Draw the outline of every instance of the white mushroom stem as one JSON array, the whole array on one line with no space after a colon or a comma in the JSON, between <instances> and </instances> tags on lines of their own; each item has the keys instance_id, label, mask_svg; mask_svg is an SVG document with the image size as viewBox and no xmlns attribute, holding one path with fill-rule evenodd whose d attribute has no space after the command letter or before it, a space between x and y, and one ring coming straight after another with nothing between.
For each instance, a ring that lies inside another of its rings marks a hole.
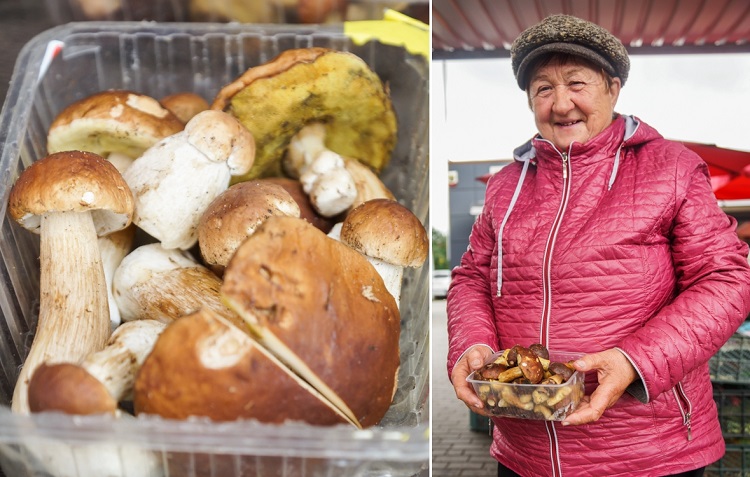
<instances>
[{"instance_id":1,"label":"white mushroom stem","mask_svg":"<svg viewBox=\"0 0 750 477\"><path fill-rule=\"evenodd\" d=\"M99 246L104 272L107 289L110 324L110 330L113 331L120 325L121 321L120 313L113 295L113 278L115 271L123 259L131 250L134 238L135 226L132 225L124 229L99 238Z\"/></svg>"},{"instance_id":2,"label":"white mushroom stem","mask_svg":"<svg viewBox=\"0 0 750 477\"><path fill-rule=\"evenodd\" d=\"M231 311L222 303L219 294L221 280L207 268L199 263L187 252L163 247L157 243L140 246L125 257L115 273L114 280L114 293L123 321L130 321L144 319L154 319L165 323L169 323L180 317L193 313L204 307L208 308L247 331L247 326Z\"/></svg>"},{"instance_id":3,"label":"white mushroom stem","mask_svg":"<svg viewBox=\"0 0 750 477\"><path fill-rule=\"evenodd\" d=\"M202 214L211 202L228 187L232 176L246 174L254 162L255 150L254 140L250 132L229 114L218 111L208 110L200 113L190 120L182 131L166 138L150 148L122 174L135 196L135 212L133 220L138 226L160 241L165 248L189 249L196 243L198 223Z\"/></svg>"},{"instance_id":4,"label":"white mushroom stem","mask_svg":"<svg viewBox=\"0 0 750 477\"><path fill-rule=\"evenodd\" d=\"M308 195L313 206L320 214L326 217L332 217L345 211L351 207L357 196L356 185L352 176L346 168L342 156L327 150L320 153L300 177L300 181L304 190Z\"/></svg>"},{"instance_id":5,"label":"white mushroom stem","mask_svg":"<svg viewBox=\"0 0 750 477\"><path fill-rule=\"evenodd\" d=\"M394 298L400 310L400 300L404 267L396 265L365 255L365 257L374 267L383 280L388 291Z\"/></svg>"},{"instance_id":6,"label":"white mushroom stem","mask_svg":"<svg viewBox=\"0 0 750 477\"><path fill-rule=\"evenodd\" d=\"M40 309L36 332L27 358L18 378L13 397L12 408L16 412L29 413L28 398L28 384L34 370L43 362L78 362L86 356L104 346L110 334L110 324L107 297L106 283L97 240L97 235L90 211L50 213L42 216L40 235Z\"/></svg>"},{"instance_id":7,"label":"white mushroom stem","mask_svg":"<svg viewBox=\"0 0 750 477\"><path fill-rule=\"evenodd\" d=\"M112 152L105 158L114 165L121 174L125 172L135 160L134 158L126 154L119 152Z\"/></svg>"},{"instance_id":8,"label":"white mushroom stem","mask_svg":"<svg viewBox=\"0 0 750 477\"><path fill-rule=\"evenodd\" d=\"M112 335L104 348L91 354L81 363L82 367L103 384L111 396L117 401L131 399L136 375L160 334L167 325L156 320L139 320L125 323L119 327Z\"/></svg>"},{"instance_id":9,"label":"white mushroom stem","mask_svg":"<svg viewBox=\"0 0 750 477\"><path fill-rule=\"evenodd\" d=\"M325 136L325 125L322 123L311 123L302 128L291 140L285 156L282 162L283 168L287 175L298 180L301 176L319 154L327 149L324 144Z\"/></svg>"}]
</instances>

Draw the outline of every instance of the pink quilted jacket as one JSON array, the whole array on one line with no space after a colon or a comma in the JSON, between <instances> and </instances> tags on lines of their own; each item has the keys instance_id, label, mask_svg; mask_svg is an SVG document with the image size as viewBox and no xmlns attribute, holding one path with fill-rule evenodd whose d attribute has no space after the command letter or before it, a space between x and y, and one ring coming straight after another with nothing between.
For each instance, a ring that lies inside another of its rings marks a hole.
<instances>
[{"instance_id":1,"label":"pink quilted jacket","mask_svg":"<svg viewBox=\"0 0 750 477\"><path fill-rule=\"evenodd\" d=\"M537 138L516 150L516 160L493 176L487 186L485 205L472 230L468 249L455 269L448 297L449 375L458 358L472 345L483 344L497 351L518 344L544 343L551 350L591 353L617 347L631 360L640 377L623 397L594 424L563 427L556 422L496 418L491 454L521 476L662 476L694 469L718 461L725 450L708 372L708 359L725 343L750 312L750 271L747 245L736 237L736 222L717 207L704 161L680 144L663 139L657 131L633 117L619 116L608 128L586 144L573 144L567 154L559 153L550 142ZM596 375L587 376L587 394L595 385Z\"/></svg>"}]
</instances>

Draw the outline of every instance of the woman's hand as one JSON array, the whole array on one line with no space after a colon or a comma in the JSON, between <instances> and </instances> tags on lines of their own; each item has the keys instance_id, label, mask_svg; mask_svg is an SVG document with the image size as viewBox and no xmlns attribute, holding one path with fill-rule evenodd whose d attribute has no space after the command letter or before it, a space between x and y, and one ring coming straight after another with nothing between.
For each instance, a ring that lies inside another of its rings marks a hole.
<instances>
[{"instance_id":1,"label":"woman's hand","mask_svg":"<svg viewBox=\"0 0 750 477\"><path fill-rule=\"evenodd\" d=\"M623 353L615 349L611 349L598 353L586 355L575 361L574 365L577 370L584 372L596 370L599 385L590 396L585 396L575 411L566 417L562 425L578 425L593 422L599 419L605 410L613 406L631 383L637 378L637 372L630 362Z\"/></svg>"},{"instance_id":2,"label":"woman's hand","mask_svg":"<svg viewBox=\"0 0 750 477\"><path fill-rule=\"evenodd\" d=\"M486 360L492 355L492 351L489 347L481 345L475 345L470 348L461 358L454 367L451 374L451 379L457 398L464 402L473 412L483 415L488 416L487 412L483 408L483 404L474 391L473 387L466 380L467 376L477 369L481 368Z\"/></svg>"}]
</instances>

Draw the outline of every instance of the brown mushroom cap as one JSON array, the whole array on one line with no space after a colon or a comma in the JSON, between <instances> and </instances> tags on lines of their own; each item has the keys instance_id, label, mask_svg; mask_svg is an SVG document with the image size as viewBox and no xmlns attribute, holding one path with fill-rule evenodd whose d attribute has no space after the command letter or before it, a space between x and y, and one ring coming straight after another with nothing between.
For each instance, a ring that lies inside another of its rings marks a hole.
<instances>
[{"instance_id":1,"label":"brown mushroom cap","mask_svg":"<svg viewBox=\"0 0 750 477\"><path fill-rule=\"evenodd\" d=\"M325 233L329 232L335 224L335 220L321 215L315 210L310 201L309 197L304 191L301 183L299 180L283 177L270 177L259 180L262 182L268 182L280 185L286 190L297 203L300 209L300 217L308 221L314 226Z\"/></svg>"},{"instance_id":2,"label":"brown mushroom cap","mask_svg":"<svg viewBox=\"0 0 750 477\"><path fill-rule=\"evenodd\" d=\"M84 415L106 413L114 413L117 409L117 403L103 384L82 367L71 363L64 363L50 364L42 363L34 372L29 384L28 395L29 405L31 412L58 411L70 414Z\"/></svg>"},{"instance_id":3,"label":"brown mushroom cap","mask_svg":"<svg viewBox=\"0 0 750 477\"><path fill-rule=\"evenodd\" d=\"M84 150L105 156L113 152L119 152L133 158L140 156L144 151L160 140L182 130L184 123L152 97L127 90L111 90L94 94L73 103L61 111L50 126L47 139L47 148L49 153L70 150Z\"/></svg>"},{"instance_id":4,"label":"brown mushroom cap","mask_svg":"<svg viewBox=\"0 0 750 477\"><path fill-rule=\"evenodd\" d=\"M209 104L204 98L197 94L192 92L179 92L164 97L160 99L160 103L185 124L196 115L205 110L209 109Z\"/></svg>"},{"instance_id":5,"label":"brown mushroom cap","mask_svg":"<svg viewBox=\"0 0 750 477\"><path fill-rule=\"evenodd\" d=\"M254 232L256 228L272 215L300 217L300 209L297 203L287 191L279 185L261 181L248 181L233 185L212 201L201 217L198 227L198 241L202 257L211 268L221 273L240 244Z\"/></svg>"},{"instance_id":6,"label":"brown mushroom cap","mask_svg":"<svg viewBox=\"0 0 750 477\"><path fill-rule=\"evenodd\" d=\"M39 234L41 215L51 211L60 212L78 212L91 211L97 233L99 237L124 228L131 223L134 204L133 197L129 187L115 167L99 155L80 151L66 151L49 155L27 167L14 185L9 198L9 214L25 228Z\"/></svg>"},{"instance_id":7,"label":"brown mushroom cap","mask_svg":"<svg viewBox=\"0 0 750 477\"><path fill-rule=\"evenodd\" d=\"M229 421L244 418L270 423L280 423L286 421L302 421L317 425L330 425L348 422L346 418L310 387L246 334L208 310L204 309L173 322L163 331L143 365L136 379L134 394L134 407L137 414L157 414L166 418L185 419L191 416L203 416L218 421Z\"/></svg>"},{"instance_id":8,"label":"brown mushroom cap","mask_svg":"<svg viewBox=\"0 0 750 477\"><path fill-rule=\"evenodd\" d=\"M363 254L392 264L413 267L419 267L425 262L428 252L428 244L427 233L418 218L408 209L395 201L386 199L374 199L363 203L348 213L342 225L341 234L341 241L356 250Z\"/></svg>"},{"instance_id":9,"label":"brown mushroom cap","mask_svg":"<svg viewBox=\"0 0 750 477\"><path fill-rule=\"evenodd\" d=\"M256 151L255 141L252 133L230 114L214 110L206 110L197 114L186 124L184 129L187 134L187 141L210 160L216 162L226 162L232 175L242 175L247 173L254 163Z\"/></svg>"},{"instance_id":10,"label":"brown mushroom cap","mask_svg":"<svg viewBox=\"0 0 750 477\"><path fill-rule=\"evenodd\" d=\"M563 363L559 362L551 362L548 367L548 371L554 375L558 375L562 376L564 383L574 374L575 370Z\"/></svg>"},{"instance_id":11,"label":"brown mushroom cap","mask_svg":"<svg viewBox=\"0 0 750 477\"><path fill-rule=\"evenodd\" d=\"M543 366L536 355L527 348L523 347L519 347L517 351L518 359L518 366L521 370L525 378L529 380L531 383L536 384L540 382L544 377L544 370Z\"/></svg>"},{"instance_id":12,"label":"brown mushroom cap","mask_svg":"<svg viewBox=\"0 0 750 477\"><path fill-rule=\"evenodd\" d=\"M363 427L374 425L380 421L390 406L395 390L399 359L400 316L395 300L386 289L382 279L364 256L320 231L302 219L272 216L268 219L239 247L226 268L221 292L225 302L251 326L270 350L339 407L350 409L349 415Z\"/></svg>"}]
</instances>

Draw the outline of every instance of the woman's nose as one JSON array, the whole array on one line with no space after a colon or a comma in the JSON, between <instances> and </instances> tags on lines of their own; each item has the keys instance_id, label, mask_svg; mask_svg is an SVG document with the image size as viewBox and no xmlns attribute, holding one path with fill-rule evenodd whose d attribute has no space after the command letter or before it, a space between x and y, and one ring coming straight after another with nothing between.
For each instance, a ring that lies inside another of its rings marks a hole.
<instances>
[{"instance_id":1,"label":"woman's nose","mask_svg":"<svg viewBox=\"0 0 750 477\"><path fill-rule=\"evenodd\" d=\"M552 109L554 113L559 114L564 114L575 108L575 104L573 102L571 93L567 87L562 86L560 87L556 87L554 91Z\"/></svg>"}]
</instances>

